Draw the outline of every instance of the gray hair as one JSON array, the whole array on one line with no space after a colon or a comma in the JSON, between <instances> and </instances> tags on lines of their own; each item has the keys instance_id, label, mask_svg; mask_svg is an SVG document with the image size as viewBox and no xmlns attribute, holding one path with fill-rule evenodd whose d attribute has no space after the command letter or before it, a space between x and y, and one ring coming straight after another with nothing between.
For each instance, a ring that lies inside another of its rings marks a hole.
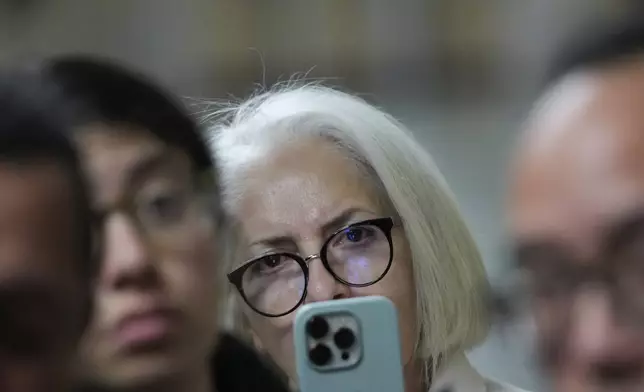
<instances>
[{"instance_id":1,"label":"gray hair","mask_svg":"<svg viewBox=\"0 0 644 392\"><path fill-rule=\"evenodd\" d=\"M489 325L486 302L489 288L480 254L464 222L449 188L430 156L403 125L391 116L357 97L320 85L289 86L259 94L240 104L228 107L214 114L218 120L208 129L211 146L220 166L224 204L227 211L235 216L235 202L243 189L244 172L251 167L262 163L267 154L285 144L311 137L321 137L340 147L363 168L399 217L411 249L414 281L416 289L419 338L416 344L415 357L423 359L444 358L469 349L481 342L488 333ZM235 260L227 260L226 268L231 269Z\"/></svg>"}]
</instances>

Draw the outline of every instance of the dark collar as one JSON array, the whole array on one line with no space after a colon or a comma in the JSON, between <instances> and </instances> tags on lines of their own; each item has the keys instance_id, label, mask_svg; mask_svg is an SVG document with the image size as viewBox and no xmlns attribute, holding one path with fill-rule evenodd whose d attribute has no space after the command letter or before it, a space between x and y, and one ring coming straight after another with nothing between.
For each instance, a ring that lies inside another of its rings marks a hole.
<instances>
[{"instance_id":1,"label":"dark collar","mask_svg":"<svg viewBox=\"0 0 644 392\"><path fill-rule=\"evenodd\" d=\"M215 390L219 392L289 392L287 385L286 377L268 359L264 358L248 345L232 335L222 333L211 361L212 376L216 383ZM108 392L102 389L90 386L83 386L77 392Z\"/></svg>"},{"instance_id":2,"label":"dark collar","mask_svg":"<svg viewBox=\"0 0 644 392\"><path fill-rule=\"evenodd\" d=\"M248 345L232 335L223 334L220 339L212 361L213 376L216 381L216 392L289 392L286 379L278 368L267 359L262 357Z\"/></svg>"}]
</instances>

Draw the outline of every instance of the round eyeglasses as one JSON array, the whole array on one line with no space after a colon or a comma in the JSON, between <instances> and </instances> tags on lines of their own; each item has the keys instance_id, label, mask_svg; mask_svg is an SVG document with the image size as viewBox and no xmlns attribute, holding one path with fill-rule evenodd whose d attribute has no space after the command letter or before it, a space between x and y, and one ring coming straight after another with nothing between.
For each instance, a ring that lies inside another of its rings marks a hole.
<instances>
[{"instance_id":1,"label":"round eyeglasses","mask_svg":"<svg viewBox=\"0 0 644 392\"><path fill-rule=\"evenodd\" d=\"M146 242L146 244L164 249L173 249L185 242L191 231L186 229L213 219L211 204L212 174L205 172L195 177L185 175L186 171L169 161L157 164L153 172L129 189L116 201L100 209L93 212L100 225L104 224L111 214L120 213L128 217L135 228ZM96 236L103 236L100 232ZM99 226L100 231L104 228Z\"/></svg>"},{"instance_id":2,"label":"round eyeglasses","mask_svg":"<svg viewBox=\"0 0 644 392\"><path fill-rule=\"evenodd\" d=\"M394 223L391 217L363 221L351 224L337 231L328 238L317 255L312 255L305 258L290 252L278 252L266 254L250 260L235 270L228 274L228 279L237 289L247 304L256 312L268 317L280 317L292 312L306 299L309 276L308 263L319 257L325 269L339 282L350 287L365 287L375 284L385 276L391 267L393 256L393 247L391 233Z\"/></svg>"}]
</instances>

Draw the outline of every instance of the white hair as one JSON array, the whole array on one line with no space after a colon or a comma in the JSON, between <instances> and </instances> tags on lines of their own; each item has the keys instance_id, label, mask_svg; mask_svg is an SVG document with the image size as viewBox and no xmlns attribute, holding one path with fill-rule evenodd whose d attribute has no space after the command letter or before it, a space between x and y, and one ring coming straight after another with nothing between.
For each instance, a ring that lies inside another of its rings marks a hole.
<instances>
[{"instance_id":1,"label":"white hair","mask_svg":"<svg viewBox=\"0 0 644 392\"><path fill-rule=\"evenodd\" d=\"M290 85L259 94L240 104L227 107L214 115L217 119L209 130L211 145L220 167L224 205L231 214L235 215L235 202L243 188L244 172L255 165L261 165L270 152L286 144L313 137L323 138L340 147L368 173L373 184L383 191L382 197L389 202L402 222L405 234L412 253L413 276L416 289L419 338L416 345L415 358L448 360L450 355L470 349L486 337L489 326L486 302L489 287L479 252L462 218L449 188L430 156L399 121L359 98L327 87L309 84L302 86ZM231 270L233 261L229 260L226 267Z\"/></svg>"}]
</instances>

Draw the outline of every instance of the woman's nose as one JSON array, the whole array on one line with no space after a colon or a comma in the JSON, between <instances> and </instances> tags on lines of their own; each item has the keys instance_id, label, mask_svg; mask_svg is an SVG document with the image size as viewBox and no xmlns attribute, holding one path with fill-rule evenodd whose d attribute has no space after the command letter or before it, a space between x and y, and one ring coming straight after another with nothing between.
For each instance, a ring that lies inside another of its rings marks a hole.
<instances>
[{"instance_id":1,"label":"woman's nose","mask_svg":"<svg viewBox=\"0 0 644 392\"><path fill-rule=\"evenodd\" d=\"M350 288L336 280L332 274L326 269L319 257L308 259L309 273L309 281L307 291L307 302L314 302L345 298L350 297Z\"/></svg>"},{"instance_id":2,"label":"woman's nose","mask_svg":"<svg viewBox=\"0 0 644 392\"><path fill-rule=\"evenodd\" d=\"M128 285L142 285L151 284L155 273L155 267L148 248L141 235L130 221L122 215L115 215L105 223L105 255L103 261L103 270L101 278L104 284L111 286L115 288Z\"/></svg>"}]
</instances>

